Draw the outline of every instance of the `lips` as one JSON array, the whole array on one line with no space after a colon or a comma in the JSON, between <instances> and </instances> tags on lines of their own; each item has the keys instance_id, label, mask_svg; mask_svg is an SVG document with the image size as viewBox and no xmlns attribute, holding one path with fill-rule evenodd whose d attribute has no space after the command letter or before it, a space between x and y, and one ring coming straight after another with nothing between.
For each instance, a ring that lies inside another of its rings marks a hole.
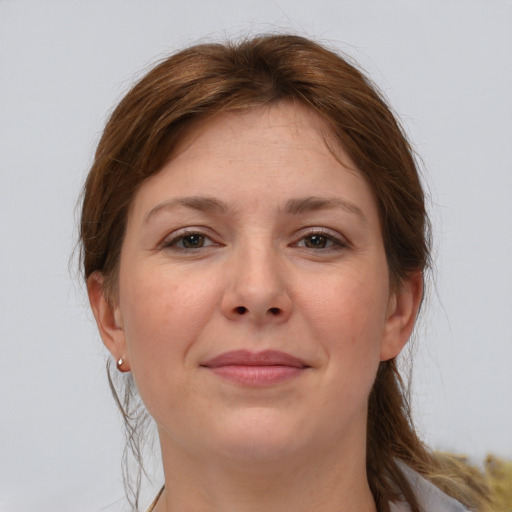
<instances>
[{"instance_id":1,"label":"lips","mask_svg":"<svg viewBox=\"0 0 512 512\"><path fill-rule=\"evenodd\" d=\"M209 360L201 366L212 368L216 368L224 366L242 365L243 366L286 366L298 368L303 368L307 366L303 361L287 353L273 350L268 350L257 353L254 353L244 350L234 351L224 353Z\"/></svg>"},{"instance_id":2,"label":"lips","mask_svg":"<svg viewBox=\"0 0 512 512\"><path fill-rule=\"evenodd\" d=\"M261 386L275 384L283 382L299 376L309 367L303 360L284 352L272 350L268 350L256 353L244 350L223 353L205 362L201 366L211 371L217 376L246 385Z\"/></svg>"}]
</instances>

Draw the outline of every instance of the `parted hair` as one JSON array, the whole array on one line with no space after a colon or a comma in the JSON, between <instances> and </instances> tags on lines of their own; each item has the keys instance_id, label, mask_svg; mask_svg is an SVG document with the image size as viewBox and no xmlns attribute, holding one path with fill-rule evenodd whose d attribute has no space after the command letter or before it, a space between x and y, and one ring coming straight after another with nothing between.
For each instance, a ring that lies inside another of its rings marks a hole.
<instances>
[{"instance_id":1,"label":"parted hair","mask_svg":"<svg viewBox=\"0 0 512 512\"><path fill-rule=\"evenodd\" d=\"M190 125L222 112L242 112L283 101L298 102L317 114L328 126L331 136L346 152L358 171L367 180L377 204L391 281L397 287L414 272L425 271L430 265L430 232L423 191L414 154L404 132L388 104L372 83L354 64L324 46L303 37L292 35L268 35L232 42L196 45L176 53L160 63L135 84L113 112L106 125L84 188L80 231L82 267L85 279L98 270L104 277L105 292L111 301L116 301L118 267L129 207L139 187L159 171L170 158ZM389 502L401 499L408 502L413 512L420 512L415 495L401 469L401 462L433 481L440 468L436 459L417 436L411 420L407 393L394 360L381 362L369 399L367 429L367 473L370 487L380 512L389 512ZM132 391L125 389L122 401L115 395L123 413L132 450L137 454L136 416L127 411ZM460 497L460 489L444 480L443 490ZM463 497L467 505L475 506L480 498L478 493Z\"/></svg>"}]
</instances>

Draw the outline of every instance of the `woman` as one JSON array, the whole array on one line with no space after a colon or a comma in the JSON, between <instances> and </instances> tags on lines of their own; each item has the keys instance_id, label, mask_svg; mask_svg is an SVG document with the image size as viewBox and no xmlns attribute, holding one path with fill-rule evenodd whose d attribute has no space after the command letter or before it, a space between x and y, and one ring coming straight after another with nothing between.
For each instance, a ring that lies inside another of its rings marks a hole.
<instances>
[{"instance_id":1,"label":"woman","mask_svg":"<svg viewBox=\"0 0 512 512\"><path fill-rule=\"evenodd\" d=\"M156 512L195 511L454 511L467 509L426 480L440 481L440 467L415 434L395 359L410 337L423 296L423 274L429 264L429 234L423 194L412 152L390 109L361 72L325 48L298 36L267 36L232 44L199 45L175 54L152 70L125 96L107 124L85 186L81 228L83 264L91 305L103 340L122 373L130 372L145 407L157 425L166 485L151 508ZM464 491L453 482L444 482L444 489L474 507L484 494ZM123 410L131 441L139 434L130 422L134 413Z\"/></svg>"}]
</instances>

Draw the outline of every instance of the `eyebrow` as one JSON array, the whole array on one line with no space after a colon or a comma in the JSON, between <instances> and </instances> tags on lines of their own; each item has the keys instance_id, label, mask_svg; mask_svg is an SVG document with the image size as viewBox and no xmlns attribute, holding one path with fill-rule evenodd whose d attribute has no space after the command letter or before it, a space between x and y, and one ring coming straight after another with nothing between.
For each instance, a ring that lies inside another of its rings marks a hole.
<instances>
[{"instance_id":1,"label":"eyebrow","mask_svg":"<svg viewBox=\"0 0 512 512\"><path fill-rule=\"evenodd\" d=\"M347 212L358 216L365 222L367 222L367 218L359 207L349 201L335 197L329 198L310 196L310 197L291 199L285 203L284 212L293 215L298 215L314 211L341 208ZM163 202L154 207L145 217L144 224L162 210L169 210L179 207L184 207L204 212L208 212L222 214L227 214L233 211L228 204L215 198L204 196L190 196L171 199Z\"/></svg>"},{"instance_id":2,"label":"eyebrow","mask_svg":"<svg viewBox=\"0 0 512 512\"><path fill-rule=\"evenodd\" d=\"M144 223L148 222L154 215L163 210L170 210L180 206L204 212L221 213L226 214L230 210L227 204L214 198L197 196L191 196L189 197L185 197L177 198L162 202L156 206L145 216Z\"/></svg>"},{"instance_id":3,"label":"eyebrow","mask_svg":"<svg viewBox=\"0 0 512 512\"><path fill-rule=\"evenodd\" d=\"M288 214L296 215L313 211L341 208L349 213L357 215L366 223L367 219L362 210L354 204L346 200L337 197L329 198L311 196L305 198L291 199L287 201L284 209Z\"/></svg>"}]
</instances>

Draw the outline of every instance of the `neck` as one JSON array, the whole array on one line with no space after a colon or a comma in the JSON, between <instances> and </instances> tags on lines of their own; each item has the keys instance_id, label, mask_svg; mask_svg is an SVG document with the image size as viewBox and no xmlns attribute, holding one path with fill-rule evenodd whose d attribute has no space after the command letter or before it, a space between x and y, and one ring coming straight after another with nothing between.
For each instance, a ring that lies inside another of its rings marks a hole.
<instances>
[{"instance_id":1,"label":"neck","mask_svg":"<svg viewBox=\"0 0 512 512\"><path fill-rule=\"evenodd\" d=\"M158 502L155 512L222 512L235 510L239 512L341 512L375 512L376 508L366 477L365 456L356 460L349 454L330 449L312 456L298 455L279 460L253 462L227 460L210 456L207 462L183 452L161 438L165 478L165 490Z\"/></svg>"}]
</instances>

